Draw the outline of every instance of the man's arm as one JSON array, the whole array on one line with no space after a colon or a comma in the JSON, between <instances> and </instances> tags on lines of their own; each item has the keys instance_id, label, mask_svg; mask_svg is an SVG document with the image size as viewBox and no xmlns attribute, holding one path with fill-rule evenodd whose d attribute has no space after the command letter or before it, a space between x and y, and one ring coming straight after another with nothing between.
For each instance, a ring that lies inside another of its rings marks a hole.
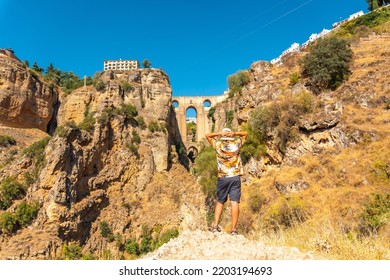
<instances>
[{"instance_id":1,"label":"man's arm","mask_svg":"<svg viewBox=\"0 0 390 280\"><path fill-rule=\"evenodd\" d=\"M236 131L238 132L234 132L233 135L236 136L242 137L243 142L245 141L247 136L247 132L245 131Z\"/></svg>"},{"instance_id":2,"label":"man's arm","mask_svg":"<svg viewBox=\"0 0 390 280\"><path fill-rule=\"evenodd\" d=\"M211 143L212 138L219 136L223 135L222 134L221 132L215 132L213 133L209 133L205 135L205 136L209 143Z\"/></svg>"}]
</instances>

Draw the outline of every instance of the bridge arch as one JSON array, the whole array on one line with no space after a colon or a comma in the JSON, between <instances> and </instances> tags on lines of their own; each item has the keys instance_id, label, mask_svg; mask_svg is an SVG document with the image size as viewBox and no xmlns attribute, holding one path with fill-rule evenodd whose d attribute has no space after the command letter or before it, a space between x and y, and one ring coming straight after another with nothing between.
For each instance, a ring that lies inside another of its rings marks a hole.
<instances>
[{"instance_id":1,"label":"bridge arch","mask_svg":"<svg viewBox=\"0 0 390 280\"><path fill-rule=\"evenodd\" d=\"M195 107L192 105L191 105L186 108L186 133L187 133L186 137L186 141L190 146L190 143L198 142L196 137L199 132L197 130L197 119L198 113L196 107Z\"/></svg>"},{"instance_id":2,"label":"bridge arch","mask_svg":"<svg viewBox=\"0 0 390 280\"><path fill-rule=\"evenodd\" d=\"M193 163L199 152L198 153L198 148L194 146L189 146L187 150L187 156L190 160Z\"/></svg>"},{"instance_id":3,"label":"bridge arch","mask_svg":"<svg viewBox=\"0 0 390 280\"><path fill-rule=\"evenodd\" d=\"M172 99L172 104L174 108L178 108L179 106L179 102L178 101L174 99L173 101Z\"/></svg>"},{"instance_id":4,"label":"bridge arch","mask_svg":"<svg viewBox=\"0 0 390 280\"><path fill-rule=\"evenodd\" d=\"M172 104L174 108L175 112L179 130L183 143L188 150L193 145L196 149L196 144L203 142L207 133L211 132L212 126L212 121L208 117L208 113L210 109L218 103L226 99L227 94L216 96L194 97L176 97L172 98ZM189 108L194 108L196 112L196 139L195 143L187 141L187 132L186 117L186 113Z\"/></svg>"}]
</instances>

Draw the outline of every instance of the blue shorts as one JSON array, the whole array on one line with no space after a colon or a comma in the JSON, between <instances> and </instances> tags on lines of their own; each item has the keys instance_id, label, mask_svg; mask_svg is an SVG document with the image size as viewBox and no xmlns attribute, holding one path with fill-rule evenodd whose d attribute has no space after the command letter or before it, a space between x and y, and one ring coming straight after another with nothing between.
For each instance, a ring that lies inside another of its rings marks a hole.
<instances>
[{"instance_id":1,"label":"blue shorts","mask_svg":"<svg viewBox=\"0 0 390 280\"><path fill-rule=\"evenodd\" d=\"M235 176L233 177L226 177L218 178L217 185L217 196L218 202L223 203L227 201L228 195L231 202L232 201L240 202L241 192L241 180L240 176Z\"/></svg>"}]
</instances>

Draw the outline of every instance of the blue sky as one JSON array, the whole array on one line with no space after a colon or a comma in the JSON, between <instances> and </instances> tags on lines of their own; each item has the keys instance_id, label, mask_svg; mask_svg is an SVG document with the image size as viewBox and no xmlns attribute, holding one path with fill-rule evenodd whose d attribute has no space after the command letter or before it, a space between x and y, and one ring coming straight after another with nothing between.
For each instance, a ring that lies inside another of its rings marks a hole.
<instances>
[{"instance_id":1,"label":"blue sky","mask_svg":"<svg viewBox=\"0 0 390 280\"><path fill-rule=\"evenodd\" d=\"M222 94L227 88L227 77L241 70L248 69L253 62L261 60L270 61L295 42L304 43L312 33L319 33L324 28L330 29L333 23L361 10L367 13L367 4L365 0L295 0L257 1L201 0L192 1L124 0L72 0L62 1L0 0L0 48L12 48L21 61L28 60L31 66L35 61L45 69L50 63L64 71L72 71L80 76L91 75L103 69L103 61L111 59L147 59L152 63L152 67L163 69L169 76L174 96L205 96Z\"/></svg>"}]
</instances>

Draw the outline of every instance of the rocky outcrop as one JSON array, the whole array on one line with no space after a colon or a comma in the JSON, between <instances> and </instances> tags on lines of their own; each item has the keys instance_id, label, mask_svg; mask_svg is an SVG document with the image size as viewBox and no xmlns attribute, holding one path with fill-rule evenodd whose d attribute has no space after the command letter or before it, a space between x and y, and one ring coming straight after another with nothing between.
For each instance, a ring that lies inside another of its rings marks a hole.
<instances>
[{"instance_id":1,"label":"rocky outcrop","mask_svg":"<svg viewBox=\"0 0 390 280\"><path fill-rule=\"evenodd\" d=\"M282 86L280 78L274 75L272 71L273 65L268 62L263 61L259 61L252 64L249 70L252 78L251 82L243 88L242 93L237 99L237 119L240 124L247 121L249 119L251 110L257 107L261 104L263 104L278 97L282 92Z\"/></svg>"},{"instance_id":2,"label":"rocky outcrop","mask_svg":"<svg viewBox=\"0 0 390 280\"><path fill-rule=\"evenodd\" d=\"M249 240L242 235L232 236L225 233L217 233L198 231L184 231L179 238L170 241L154 252L147 255L142 259L151 260L230 260L305 260L320 259L320 257L315 255L311 252L303 253L296 248L290 247L276 246L268 245L260 241ZM226 244L234 244L234 246L226 246Z\"/></svg>"},{"instance_id":3,"label":"rocky outcrop","mask_svg":"<svg viewBox=\"0 0 390 280\"><path fill-rule=\"evenodd\" d=\"M0 54L0 120L1 124L13 127L28 128L37 128L43 131L48 131L48 125L53 117L54 107L58 100L58 90L54 87L40 80L34 72L27 69L23 63L16 59L2 54Z\"/></svg>"},{"instance_id":4,"label":"rocky outcrop","mask_svg":"<svg viewBox=\"0 0 390 280\"><path fill-rule=\"evenodd\" d=\"M91 86L82 87L67 95L61 95L57 122L59 126L44 151L44 165L39 174L39 178L29 186L25 201L39 203L40 207L37 218L28 228L21 228L14 235L0 234L0 259L45 259L62 258L64 244L74 243L82 247L84 253L90 252L99 258L103 258L103 252L111 251L111 258L121 258L125 241L134 238L139 241L143 236L145 229L158 233L168 229L193 230L205 228L204 196L196 180L181 163L175 149L175 139L172 135L171 120L171 90L168 77L162 71L154 69L141 69L121 73L103 72L101 79L106 86L100 92ZM0 171L0 178L11 176L21 181L26 173L32 174L36 167L34 159L21 155L18 159ZM107 223L116 241L109 239L101 233L101 222ZM137 112L135 116L124 111L125 105L134 105ZM152 123L156 125L155 130L147 127ZM84 126L89 119L88 127Z\"/></svg>"}]
</instances>

